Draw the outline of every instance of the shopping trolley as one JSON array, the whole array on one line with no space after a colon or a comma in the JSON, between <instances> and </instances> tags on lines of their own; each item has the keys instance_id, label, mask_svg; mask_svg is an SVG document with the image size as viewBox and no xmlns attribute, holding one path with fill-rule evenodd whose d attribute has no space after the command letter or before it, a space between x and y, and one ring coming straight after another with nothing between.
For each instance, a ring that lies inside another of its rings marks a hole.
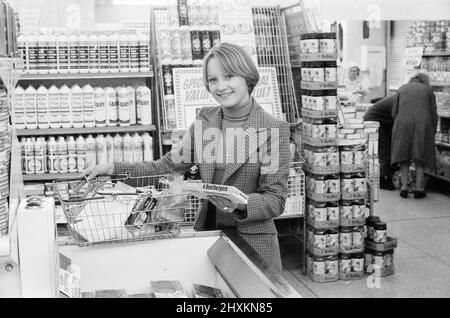
<instances>
[{"instance_id":1,"label":"shopping trolley","mask_svg":"<svg viewBox=\"0 0 450 318\"><path fill-rule=\"evenodd\" d=\"M88 180L87 178L53 181L53 187L56 197L60 202L67 221L69 233L78 245L83 246L106 243L116 243L168 238L179 236L181 226L193 223L201 208L201 199L184 192L177 193L171 192L170 185L174 177L172 174L148 176L131 177L129 173L125 175L103 176Z\"/></svg>"}]
</instances>

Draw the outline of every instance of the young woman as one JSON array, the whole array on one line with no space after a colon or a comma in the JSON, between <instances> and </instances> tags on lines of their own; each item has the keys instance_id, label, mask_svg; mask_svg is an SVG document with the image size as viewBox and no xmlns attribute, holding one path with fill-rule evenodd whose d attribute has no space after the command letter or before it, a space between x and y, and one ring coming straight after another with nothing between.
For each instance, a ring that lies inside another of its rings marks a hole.
<instances>
[{"instance_id":1,"label":"young woman","mask_svg":"<svg viewBox=\"0 0 450 318\"><path fill-rule=\"evenodd\" d=\"M202 108L188 131L183 138L171 151L158 161L129 164L119 163L100 165L85 171L89 178L104 174L118 174L128 172L133 176L178 173L184 174L194 163L198 164L201 180L207 183L233 185L248 195L248 204L239 205L217 196L210 196L207 203L203 204L194 227L196 230L233 228L276 270L281 271L281 260L276 229L273 218L283 213L287 192L287 180L290 167L290 149L289 144L290 128L288 123L274 118L260 107L251 95L259 79L258 70L245 50L239 46L227 43L223 43L212 48L203 61L203 78L205 86L220 106Z\"/></svg>"},{"instance_id":2,"label":"young woman","mask_svg":"<svg viewBox=\"0 0 450 318\"><path fill-rule=\"evenodd\" d=\"M408 179L410 162L414 160L416 173L416 190L414 196L416 198L421 198L425 197L425 191L423 187L424 173L424 166L434 170L435 166L435 135L438 119L434 94L430 86L428 76L422 73L418 73L406 84L399 88L392 111L392 116L394 119L394 124L392 134L392 155L391 160L392 164L398 163L400 167L402 185L400 195L403 199L408 197Z\"/></svg>"}]
</instances>

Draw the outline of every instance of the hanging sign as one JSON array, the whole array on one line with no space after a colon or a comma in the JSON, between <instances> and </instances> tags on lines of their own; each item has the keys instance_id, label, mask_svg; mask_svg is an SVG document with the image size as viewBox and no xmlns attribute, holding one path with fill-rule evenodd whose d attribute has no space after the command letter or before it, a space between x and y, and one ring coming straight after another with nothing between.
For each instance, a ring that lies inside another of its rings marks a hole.
<instances>
[{"instance_id":1,"label":"hanging sign","mask_svg":"<svg viewBox=\"0 0 450 318\"><path fill-rule=\"evenodd\" d=\"M405 49L405 58L406 68L411 69L420 66L421 61L424 48L425 47L411 47Z\"/></svg>"},{"instance_id":2,"label":"hanging sign","mask_svg":"<svg viewBox=\"0 0 450 318\"><path fill-rule=\"evenodd\" d=\"M219 105L212 96L206 89L203 82L203 77L202 68L196 67L190 68L173 68L174 89L176 113L176 130L186 130L195 120L197 112L203 107ZM276 71L274 67L259 67L260 80L258 84L254 89L252 95L262 108L270 114L279 119L283 119L279 90L277 80Z\"/></svg>"}]
</instances>

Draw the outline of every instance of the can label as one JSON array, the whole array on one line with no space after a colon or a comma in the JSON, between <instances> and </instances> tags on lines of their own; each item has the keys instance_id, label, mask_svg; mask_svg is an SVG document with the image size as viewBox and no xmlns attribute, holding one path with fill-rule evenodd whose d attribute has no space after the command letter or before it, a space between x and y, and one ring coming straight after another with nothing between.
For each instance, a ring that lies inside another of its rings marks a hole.
<instances>
[{"instance_id":1,"label":"can label","mask_svg":"<svg viewBox=\"0 0 450 318\"><path fill-rule=\"evenodd\" d=\"M366 183L366 179L364 178L354 178L354 191L357 192L365 192L366 188L365 183Z\"/></svg>"},{"instance_id":2,"label":"can label","mask_svg":"<svg viewBox=\"0 0 450 318\"><path fill-rule=\"evenodd\" d=\"M352 271L355 272L362 272L364 268L364 258L353 258L351 259L351 263Z\"/></svg>"},{"instance_id":3,"label":"can label","mask_svg":"<svg viewBox=\"0 0 450 318\"><path fill-rule=\"evenodd\" d=\"M191 31L191 39L192 59L195 60L201 60L203 57L201 42L200 35L199 31L195 30L193 31Z\"/></svg>"},{"instance_id":4,"label":"can label","mask_svg":"<svg viewBox=\"0 0 450 318\"><path fill-rule=\"evenodd\" d=\"M360 165L364 164L364 152L362 151L355 151L354 154L354 164L356 165Z\"/></svg>"},{"instance_id":5,"label":"can label","mask_svg":"<svg viewBox=\"0 0 450 318\"><path fill-rule=\"evenodd\" d=\"M316 275L325 275L325 267L326 269L325 261L319 261L313 260L313 273Z\"/></svg>"},{"instance_id":6,"label":"can label","mask_svg":"<svg viewBox=\"0 0 450 318\"><path fill-rule=\"evenodd\" d=\"M327 192L327 186L325 180L317 180L311 179L312 183L312 191L313 193L324 194Z\"/></svg>"},{"instance_id":7,"label":"can label","mask_svg":"<svg viewBox=\"0 0 450 318\"><path fill-rule=\"evenodd\" d=\"M325 274L330 275L336 275L338 272L338 261L336 260L329 260L325 261Z\"/></svg>"},{"instance_id":8,"label":"can label","mask_svg":"<svg viewBox=\"0 0 450 318\"><path fill-rule=\"evenodd\" d=\"M375 230L374 228L373 233L373 241L377 243L383 243L387 242L387 234L386 230Z\"/></svg>"},{"instance_id":9,"label":"can label","mask_svg":"<svg viewBox=\"0 0 450 318\"><path fill-rule=\"evenodd\" d=\"M328 138L336 138L337 133L337 129L336 125L324 125L325 133L325 137Z\"/></svg>"},{"instance_id":10,"label":"can label","mask_svg":"<svg viewBox=\"0 0 450 318\"><path fill-rule=\"evenodd\" d=\"M336 51L336 40L334 39L320 39L319 42L319 48L320 52L325 53L335 53Z\"/></svg>"},{"instance_id":11,"label":"can label","mask_svg":"<svg viewBox=\"0 0 450 318\"><path fill-rule=\"evenodd\" d=\"M339 193L340 191L340 184L339 179L328 179L330 180L326 180L327 188L327 192L330 193Z\"/></svg>"},{"instance_id":12,"label":"can label","mask_svg":"<svg viewBox=\"0 0 450 318\"><path fill-rule=\"evenodd\" d=\"M337 107L337 97L335 96L325 96L324 99L324 109L327 110L335 110Z\"/></svg>"},{"instance_id":13,"label":"can label","mask_svg":"<svg viewBox=\"0 0 450 318\"><path fill-rule=\"evenodd\" d=\"M349 193L354 192L354 180L349 178L343 179L345 178L341 179L342 187L342 192Z\"/></svg>"},{"instance_id":14,"label":"can label","mask_svg":"<svg viewBox=\"0 0 450 318\"><path fill-rule=\"evenodd\" d=\"M385 268L391 268L393 265L393 254L389 253L388 253L384 255L384 262Z\"/></svg>"},{"instance_id":15,"label":"can label","mask_svg":"<svg viewBox=\"0 0 450 318\"><path fill-rule=\"evenodd\" d=\"M328 234L327 237L326 247L338 247L339 239L339 234L337 233L330 233L332 234Z\"/></svg>"},{"instance_id":16,"label":"can label","mask_svg":"<svg viewBox=\"0 0 450 318\"><path fill-rule=\"evenodd\" d=\"M329 166L339 166L339 153L335 152L329 152L331 153L327 153L326 165Z\"/></svg>"},{"instance_id":17,"label":"can label","mask_svg":"<svg viewBox=\"0 0 450 318\"><path fill-rule=\"evenodd\" d=\"M339 207L328 207L327 210L327 219L331 221L338 220L339 220Z\"/></svg>"},{"instance_id":18,"label":"can label","mask_svg":"<svg viewBox=\"0 0 450 318\"><path fill-rule=\"evenodd\" d=\"M325 153L320 153L314 152L313 155L314 159L313 160L313 166L325 167L326 165L326 158L327 154Z\"/></svg>"},{"instance_id":19,"label":"can label","mask_svg":"<svg viewBox=\"0 0 450 318\"><path fill-rule=\"evenodd\" d=\"M326 248L326 235L324 234L314 234L314 245L312 245L316 248L322 249Z\"/></svg>"},{"instance_id":20,"label":"can label","mask_svg":"<svg viewBox=\"0 0 450 318\"><path fill-rule=\"evenodd\" d=\"M315 208L317 207L313 208L313 212L312 215L314 220L317 221L326 221L327 217L327 209L325 208Z\"/></svg>"},{"instance_id":21,"label":"can label","mask_svg":"<svg viewBox=\"0 0 450 318\"><path fill-rule=\"evenodd\" d=\"M341 247L346 247L351 248L352 244L352 234L351 232L349 233L346 232L344 233L341 232L339 235L339 242Z\"/></svg>"},{"instance_id":22,"label":"can label","mask_svg":"<svg viewBox=\"0 0 450 318\"><path fill-rule=\"evenodd\" d=\"M352 214L354 219L358 219L364 216L365 208L363 205L352 205Z\"/></svg>"},{"instance_id":23,"label":"can label","mask_svg":"<svg viewBox=\"0 0 450 318\"><path fill-rule=\"evenodd\" d=\"M352 165L353 163L353 152L351 151L341 151L340 154L341 164L344 165Z\"/></svg>"},{"instance_id":24,"label":"can label","mask_svg":"<svg viewBox=\"0 0 450 318\"><path fill-rule=\"evenodd\" d=\"M337 80L337 68L332 67L328 68L328 66L325 70L324 78L326 82L336 82Z\"/></svg>"},{"instance_id":25,"label":"can label","mask_svg":"<svg viewBox=\"0 0 450 318\"><path fill-rule=\"evenodd\" d=\"M339 271L342 273L347 273L351 272L351 259L340 259L339 262Z\"/></svg>"}]
</instances>

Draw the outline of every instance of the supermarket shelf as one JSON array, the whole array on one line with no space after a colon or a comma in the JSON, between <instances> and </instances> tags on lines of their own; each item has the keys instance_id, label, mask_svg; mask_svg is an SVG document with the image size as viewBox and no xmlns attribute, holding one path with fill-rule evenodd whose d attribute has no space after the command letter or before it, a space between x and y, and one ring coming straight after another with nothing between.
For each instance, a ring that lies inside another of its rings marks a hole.
<instances>
[{"instance_id":1,"label":"supermarket shelf","mask_svg":"<svg viewBox=\"0 0 450 318\"><path fill-rule=\"evenodd\" d=\"M450 56L450 52L431 52L427 53L423 53L422 56L424 57L428 57L445 56Z\"/></svg>"},{"instance_id":2,"label":"supermarket shelf","mask_svg":"<svg viewBox=\"0 0 450 318\"><path fill-rule=\"evenodd\" d=\"M443 176L436 175L435 173L429 172L425 172L425 174L431 177L435 178L448 182L450 182L450 178L447 178Z\"/></svg>"},{"instance_id":3,"label":"supermarket shelf","mask_svg":"<svg viewBox=\"0 0 450 318\"><path fill-rule=\"evenodd\" d=\"M52 174L48 173L42 174L23 174L23 180L24 182L31 181L49 181L67 179L74 179L79 177L81 173L76 172L78 173L62 173Z\"/></svg>"},{"instance_id":4,"label":"supermarket shelf","mask_svg":"<svg viewBox=\"0 0 450 318\"><path fill-rule=\"evenodd\" d=\"M450 82L431 82L430 85L433 86L450 86Z\"/></svg>"},{"instance_id":5,"label":"supermarket shelf","mask_svg":"<svg viewBox=\"0 0 450 318\"><path fill-rule=\"evenodd\" d=\"M154 75L153 71L148 72L129 72L123 73L119 72L113 73L79 73L57 74L23 74L19 80L46 80L69 79L87 79L120 78L142 78L153 77Z\"/></svg>"},{"instance_id":6,"label":"supermarket shelf","mask_svg":"<svg viewBox=\"0 0 450 318\"><path fill-rule=\"evenodd\" d=\"M130 126L112 126L108 127L78 128L68 128L46 129L17 129L17 137L26 136L42 136L65 135L88 134L113 133L123 133L146 132L153 131L156 129L154 125L134 125Z\"/></svg>"}]
</instances>

